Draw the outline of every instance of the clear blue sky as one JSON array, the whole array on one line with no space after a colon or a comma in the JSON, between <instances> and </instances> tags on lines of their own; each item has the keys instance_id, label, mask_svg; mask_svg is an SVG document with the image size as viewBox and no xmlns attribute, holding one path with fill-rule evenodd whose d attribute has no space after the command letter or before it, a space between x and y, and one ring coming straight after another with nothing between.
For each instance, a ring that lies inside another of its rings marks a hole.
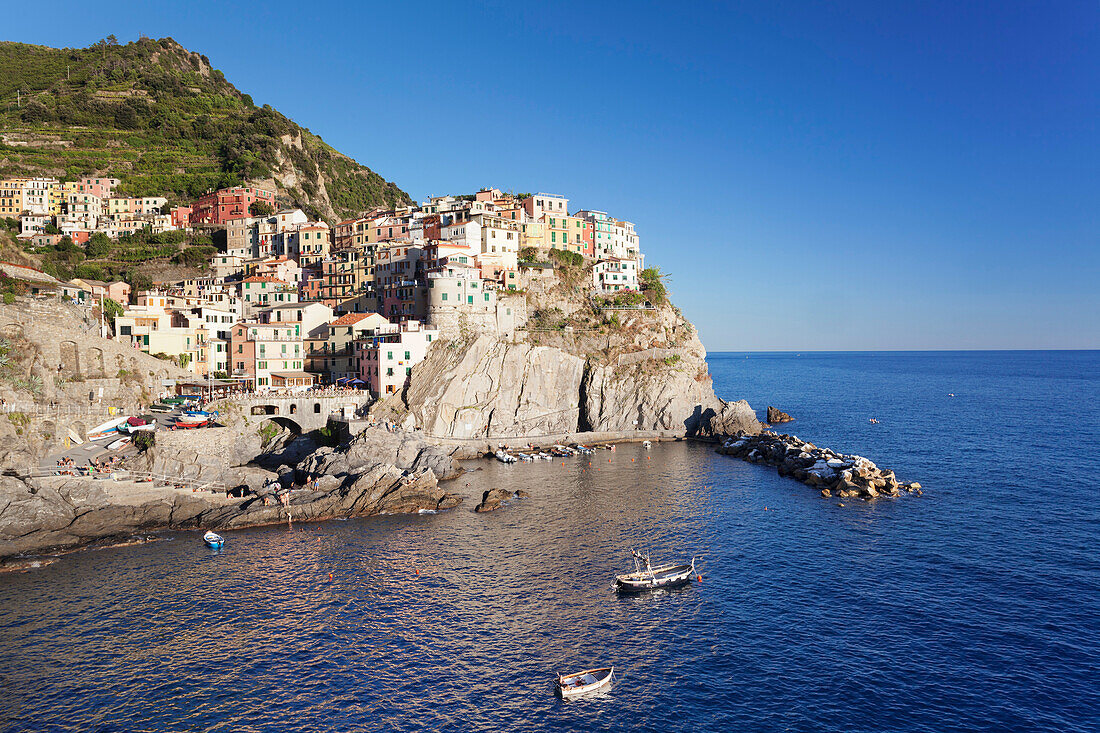
<instances>
[{"instance_id":1,"label":"clear blue sky","mask_svg":"<svg viewBox=\"0 0 1100 733\"><path fill-rule=\"evenodd\" d=\"M113 32L121 41L168 36L207 56L240 89L272 105L422 200L426 195L470 191L484 186L565 193L575 208L598 208L636 223L648 262L671 274L674 296L711 350L993 348L1100 348L1100 4L1093 2L880 2L655 3L395 2L128 3L107 1L14 5L5 10L4 39L58 46L85 46Z\"/></svg>"}]
</instances>

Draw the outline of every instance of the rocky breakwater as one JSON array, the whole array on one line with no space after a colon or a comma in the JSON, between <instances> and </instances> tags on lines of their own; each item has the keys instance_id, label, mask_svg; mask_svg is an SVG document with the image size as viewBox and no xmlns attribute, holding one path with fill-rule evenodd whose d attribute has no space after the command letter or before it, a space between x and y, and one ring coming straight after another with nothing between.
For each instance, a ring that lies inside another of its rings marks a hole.
<instances>
[{"instance_id":1,"label":"rocky breakwater","mask_svg":"<svg viewBox=\"0 0 1100 733\"><path fill-rule=\"evenodd\" d=\"M781 476L789 476L809 486L819 488L823 497L858 498L869 500L879 497L897 497L905 493L921 495L921 485L916 482L905 483L899 481L892 470L879 468L867 458L856 455L847 455L813 445L794 436L766 431L757 435L741 434L726 439L716 451L721 454L729 455L751 462L775 466Z\"/></svg>"}]
</instances>

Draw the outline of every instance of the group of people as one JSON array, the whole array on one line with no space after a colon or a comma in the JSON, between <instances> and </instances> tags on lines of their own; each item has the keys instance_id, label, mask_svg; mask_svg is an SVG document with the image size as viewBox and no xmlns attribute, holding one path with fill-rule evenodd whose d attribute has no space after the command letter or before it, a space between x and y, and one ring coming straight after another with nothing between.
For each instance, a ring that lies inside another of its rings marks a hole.
<instances>
[{"instance_id":1,"label":"group of people","mask_svg":"<svg viewBox=\"0 0 1100 733\"><path fill-rule=\"evenodd\" d=\"M118 455L113 455L100 459L89 458L84 466L78 466L72 457L65 457L57 460L56 465L58 469L57 475L85 475L90 476L94 473L109 473L120 467L124 459Z\"/></svg>"}]
</instances>

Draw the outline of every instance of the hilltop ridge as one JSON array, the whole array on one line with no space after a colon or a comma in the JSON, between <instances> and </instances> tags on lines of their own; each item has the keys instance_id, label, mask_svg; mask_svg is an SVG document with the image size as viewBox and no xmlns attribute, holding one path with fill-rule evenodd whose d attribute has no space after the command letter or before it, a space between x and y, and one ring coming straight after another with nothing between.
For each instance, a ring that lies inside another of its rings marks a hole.
<instances>
[{"instance_id":1,"label":"hilltop ridge","mask_svg":"<svg viewBox=\"0 0 1100 733\"><path fill-rule=\"evenodd\" d=\"M210 189L249 182L275 191L286 204L301 208L313 217L333 220L353 216L376 206L390 206L411 201L407 193L269 106L257 106L249 95L240 91L203 55L188 50L171 38L147 39L120 45L109 38L85 49L59 49L13 42L0 42L0 176L41 175L73 178L83 175L103 175L121 178L120 195L161 195L187 202Z\"/></svg>"}]
</instances>

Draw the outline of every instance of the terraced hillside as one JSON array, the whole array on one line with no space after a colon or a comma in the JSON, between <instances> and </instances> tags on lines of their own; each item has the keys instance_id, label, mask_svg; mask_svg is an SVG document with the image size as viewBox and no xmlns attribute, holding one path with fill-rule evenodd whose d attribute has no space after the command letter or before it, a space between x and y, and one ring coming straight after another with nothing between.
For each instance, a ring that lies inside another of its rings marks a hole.
<instances>
[{"instance_id":1,"label":"terraced hillside","mask_svg":"<svg viewBox=\"0 0 1100 733\"><path fill-rule=\"evenodd\" d=\"M120 177L122 195L166 195L172 203L188 201L212 188L246 182L262 183L276 189L284 203L298 205L313 216L331 220L351 216L374 207L408 201L410 197L394 184L336 150L268 105L257 107L250 96L239 91L202 55L186 50L172 39L144 39L121 46L111 38L84 49L60 49L0 41L0 175L39 174L71 179L88 173Z\"/></svg>"}]
</instances>

